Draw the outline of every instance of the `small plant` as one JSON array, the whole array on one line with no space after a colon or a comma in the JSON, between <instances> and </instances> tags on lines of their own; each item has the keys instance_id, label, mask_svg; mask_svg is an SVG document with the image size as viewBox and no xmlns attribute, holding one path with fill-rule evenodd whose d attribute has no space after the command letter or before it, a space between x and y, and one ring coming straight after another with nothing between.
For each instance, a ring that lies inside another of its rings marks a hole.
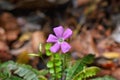
<instances>
[{"instance_id":1,"label":"small plant","mask_svg":"<svg viewBox=\"0 0 120 80\"><path fill-rule=\"evenodd\" d=\"M96 75L96 73L100 71L100 69L99 68L94 66L95 67L91 66L93 67L87 67L87 65L92 63L94 59L94 55L90 54L79 60L78 60L73 64L70 59L69 53L68 53L71 47L66 41L68 41L67 39L71 37L72 33L72 30L69 28L68 27L65 31L64 28L61 26L59 26L53 29L53 30L55 34L56 35L50 34L47 40L48 44L47 42L45 49L46 49L46 55L50 57L50 59L47 63L47 66L49 70L49 72L51 75L50 80L83 80ZM55 43L53 45L53 47L51 43Z\"/></svg>"},{"instance_id":2,"label":"small plant","mask_svg":"<svg viewBox=\"0 0 120 80\"><path fill-rule=\"evenodd\" d=\"M72 34L72 30L69 28L68 27L65 31L64 28L61 26L59 26L55 28L52 30L56 33L54 34L56 35L50 34L47 40L47 42L45 46L46 54L48 57L49 55L49 60L46 64L48 70L45 70L39 71L27 65L23 64L19 64L12 61L7 62L0 65L0 79L5 80L85 80L91 77L97 75L95 74L101 70L99 68L94 66L90 67L86 66L90 64L94 61L94 55L90 54L89 54L81 59L77 60L74 62L72 62L69 52L69 51L71 47L69 43L67 42L69 38L70 38ZM40 43L39 50L38 54L34 54L34 53L29 54L29 55L34 56L42 57L41 58L43 61L42 54L42 46ZM45 75L48 74L47 78L46 79Z\"/></svg>"}]
</instances>

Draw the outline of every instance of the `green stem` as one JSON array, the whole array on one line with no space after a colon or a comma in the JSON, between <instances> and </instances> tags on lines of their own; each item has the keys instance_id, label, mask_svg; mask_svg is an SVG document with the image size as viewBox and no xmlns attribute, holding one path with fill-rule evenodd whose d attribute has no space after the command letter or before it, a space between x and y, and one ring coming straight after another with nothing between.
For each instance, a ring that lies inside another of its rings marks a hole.
<instances>
[{"instance_id":1,"label":"green stem","mask_svg":"<svg viewBox=\"0 0 120 80\"><path fill-rule=\"evenodd\" d=\"M64 80L66 80L66 72L65 71L67 67L67 59L66 61L67 58L65 53L64 55L64 70L65 76Z\"/></svg>"},{"instance_id":2,"label":"green stem","mask_svg":"<svg viewBox=\"0 0 120 80\"><path fill-rule=\"evenodd\" d=\"M56 72L55 60L55 55L53 53L53 61L54 69L55 79L53 80L57 80L57 76L56 78L57 75Z\"/></svg>"},{"instance_id":3,"label":"green stem","mask_svg":"<svg viewBox=\"0 0 120 80\"><path fill-rule=\"evenodd\" d=\"M66 78L65 70L66 68L66 54L62 54L61 56L62 58L62 62L63 66L62 67L62 71L61 80L62 80L63 77L64 79L65 80Z\"/></svg>"}]
</instances>

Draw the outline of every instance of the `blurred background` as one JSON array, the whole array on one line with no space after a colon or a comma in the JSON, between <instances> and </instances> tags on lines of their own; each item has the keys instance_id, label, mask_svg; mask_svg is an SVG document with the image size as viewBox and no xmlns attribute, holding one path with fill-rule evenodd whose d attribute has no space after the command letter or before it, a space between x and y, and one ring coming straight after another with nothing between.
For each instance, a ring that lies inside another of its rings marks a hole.
<instances>
[{"instance_id":1,"label":"blurred background","mask_svg":"<svg viewBox=\"0 0 120 80\"><path fill-rule=\"evenodd\" d=\"M70 52L72 58L74 59L78 59L90 53L94 54L96 56L95 65L101 67L102 69L101 73L97 75L100 76L107 75L111 75L114 77L118 80L120 80L120 0L0 0L0 62L7 62L5 61L11 60L15 61L19 63L29 64L38 69L43 69L45 66L41 60L40 58L30 57L27 55L30 53L37 53L38 51L39 43L45 44L49 33L53 33L52 29L60 25L64 26L65 28L69 27L73 30L73 34L70 43L72 47L71 51ZM42 53L43 57L47 60L48 59L46 55L45 56L45 51L43 48Z\"/></svg>"}]
</instances>

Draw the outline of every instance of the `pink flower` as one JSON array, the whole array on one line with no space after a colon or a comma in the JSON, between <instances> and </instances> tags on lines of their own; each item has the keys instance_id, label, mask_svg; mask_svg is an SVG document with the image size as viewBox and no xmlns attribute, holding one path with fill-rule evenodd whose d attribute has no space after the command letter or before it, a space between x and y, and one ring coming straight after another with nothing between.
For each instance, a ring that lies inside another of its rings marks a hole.
<instances>
[{"instance_id":1,"label":"pink flower","mask_svg":"<svg viewBox=\"0 0 120 80\"><path fill-rule=\"evenodd\" d=\"M68 28L65 31L64 28L62 26L59 26L53 29L54 32L55 33L55 35L52 34L49 35L48 39L47 39L47 42L50 42L50 43L55 43L50 49L51 52L55 53L60 50L60 47L63 53L65 53L68 52L70 50L71 46L65 41L68 38L72 35L72 30L70 28ZM56 35L56 36L55 36Z\"/></svg>"}]
</instances>

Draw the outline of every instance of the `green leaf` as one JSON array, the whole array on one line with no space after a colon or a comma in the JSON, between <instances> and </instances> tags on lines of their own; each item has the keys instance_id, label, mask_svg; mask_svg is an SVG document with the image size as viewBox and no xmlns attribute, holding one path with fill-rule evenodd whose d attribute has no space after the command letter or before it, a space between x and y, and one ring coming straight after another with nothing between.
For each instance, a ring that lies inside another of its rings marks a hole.
<instances>
[{"instance_id":1,"label":"green leaf","mask_svg":"<svg viewBox=\"0 0 120 80\"><path fill-rule=\"evenodd\" d=\"M76 73L77 75L77 72L79 72L83 70L83 67L86 66L82 63L81 62L79 59L72 68L68 69L67 77L66 80L70 80Z\"/></svg>"},{"instance_id":2,"label":"green leaf","mask_svg":"<svg viewBox=\"0 0 120 80\"><path fill-rule=\"evenodd\" d=\"M47 50L46 53L47 56L51 56L52 54L53 53L49 50Z\"/></svg>"},{"instance_id":3,"label":"green leaf","mask_svg":"<svg viewBox=\"0 0 120 80\"><path fill-rule=\"evenodd\" d=\"M52 44L48 43L45 45L45 49L48 50L50 49L51 45Z\"/></svg>"},{"instance_id":4,"label":"green leaf","mask_svg":"<svg viewBox=\"0 0 120 80\"><path fill-rule=\"evenodd\" d=\"M54 65L52 61L48 61L47 66L49 68L53 67Z\"/></svg>"},{"instance_id":5,"label":"green leaf","mask_svg":"<svg viewBox=\"0 0 120 80\"><path fill-rule=\"evenodd\" d=\"M96 57L92 54L88 54L88 55L82 58L82 62L85 64L89 64L93 63L94 57Z\"/></svg>"},{"instance_id":6,"label":"green leaf","mask_svg":"<svg viewBox=\"0 0 120 80\"><path fill-rule=\"evenodd\" d=\"M97 67L91 67L87 68L83 68L85 69L79 72L79 73L74 76L72 80L83 80L90 77L94 76L101 70Z\"/></svg>"},{"instance_id":7,"label":"green leaf","mask_svg":"<svg viewBox=\"0 0 120 80\"><path fill-rule=\"evenodd\" d=\"M0 79L5 80L39 80L39 78L37 77L41 76L45 78L43 74L37 70L28 65L20 64L12 62L14 61L9 61L7 62L6 62L1 65L0 66ZM9 74L11 75L8 75Z\"/></svg>"},{"instance_id":8,"label":"green leaf","mask_svg":"<svg viewBox=\"0 0 120 80\"><path fill-rule=\"evenodd\" d=\"M60 55L61 54L58 53L54 54L54 59L58 60L59 58L60 60Z\"/></svg>"},{"instance_id":9,"label":"green leaf","mask_svg":"<svg viewBox=\"0 0 120 80\"><path fill-rule=\"evenodd\" d=\"M56 67L56 73L60 72L61 71L63 70L59 67Z\"/></svg>"},{"instance_id":10,"label":"green leaf","mask_svg":"<svg viewBox=\"0 0 120 80\"><path fill-rule=\"evenodd\" d=\"M45 46L46 51L46 55L49 56L53 55L52 54L52 52L50 50L51 44L47 43Z\"/></svg>"},{"instance_id":11,"label":"green leaf","mask_svg":"<svg viewBox=\"0 0 120 80\"><path fill-rule=\"evenodd\" d=\"M56 60L58 61L55 61L55 66L61 66L62 62L60 60Z\"/></svg>"},{"instance_id":12,"label":"green leaf","mask_svg":"<svg viewBox=\"0 0 120 80\"><path fill-rule=\"evenodd\" d=\"M50 68L49 72L52 73L54 73L54 69L52 68Z\"/></svg>"},{"instance_id":13,"label":"green leaf","mask_svg":"<svg viewBox=\"0 0 120 80\"><path fill-rule=\"evenodd\" d=\"M59 53L55 53L54 55L53 53L51 57L50 55L50 61L48 61L47 66L49 69L49 71L52 77L52 80L57 79L58 80L59 79L61 75L59 75L61 71L62 66L61 68L62 61L61 63L61 57ZM48 49L48 51L49 51L49 50Z\"/></svg>"},{"instance_id":14,"label":"green leaf","mask_svg":"<svg viewBox=\"0 0 120 80\"><path fill-rule=\"evenodd\" d=\"M61 73L57 73L57 77L60 78L61 78Z\"/></svg>"},{"instance_id":15,"label":"green leaf","mask_svg":"<svg viewBox=\"0 0 120 80\"><path fill-rule=\"evenodd\" d=\"M75 75L84 69L84 68L87 64L91 64L92 63L94 59L94 55L90 54L88 54L88 55L84 57L80 60L76 61L76 63L70 68L68 70L67 76L66 80L69 80Z\"/></svg>"},{"instance_id":16,"label":"green leaf","mask_svg":"<svg viewBox=\"0 0 120 80\"><path fill-rule=\"evenodd\" d=\"M44 69L40 70L39 73L40 75L44 75L48 74L48 70Z\"/></svg>"},{"instance_id":17,"label":"green leaf","mask_svg":"<svg viewBox=\"0 0 120 80\"><path fill-rule=\"evenodd\" d=\"M116 79L112 77L107 75L108 76L99 77L92 79L89 80L116 80Z\"/></svg>"}]
</instances>

